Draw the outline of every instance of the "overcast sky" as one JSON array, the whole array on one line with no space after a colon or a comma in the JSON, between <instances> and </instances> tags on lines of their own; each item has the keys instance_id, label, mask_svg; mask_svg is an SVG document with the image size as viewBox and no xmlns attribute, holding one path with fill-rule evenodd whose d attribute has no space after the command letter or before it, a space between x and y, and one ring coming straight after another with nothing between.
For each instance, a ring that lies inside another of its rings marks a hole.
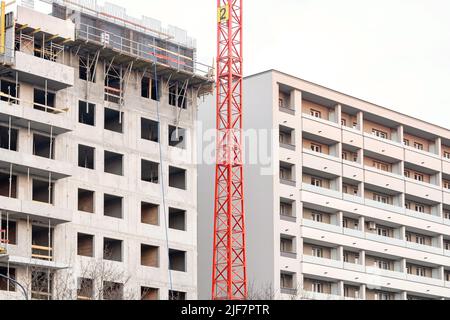
<instances>
[{"instance_id":1,"label":"overcast sky","mask_svg":"<svg viewBox=\"0 0 450 320\"><path fill-rule=\"evenodd\" d=\"M450 0L244 0L245 71L247 75L273 68L401 112L450 128ZM108 0L112 3L128 7L128 13L138 17L143 14L187 30L198 42L198 54L201 61L211 63L216 53L215 41L216 33L216 0Z\"/></svg>"}]
</instances>

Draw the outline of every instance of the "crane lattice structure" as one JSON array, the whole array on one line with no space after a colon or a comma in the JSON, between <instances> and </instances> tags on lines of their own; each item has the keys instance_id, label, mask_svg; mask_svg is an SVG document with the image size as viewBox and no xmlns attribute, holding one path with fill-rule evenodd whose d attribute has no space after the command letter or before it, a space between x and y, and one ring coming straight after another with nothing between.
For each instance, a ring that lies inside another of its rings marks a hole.
<instances>
[{"instance_id":1,"label":"crane lattice structure","mask_svg":"<svg viewBox=\"0 0 450 320\"><path fill-rule=\"evenodd\" d=\"M218 0L217 59L217 131L216 168L214 238L212 296L213 300L243 300L247 298L246 250L245 237L244 193L242 139L242 89L243 83L242 30L242 0Z\"/></svg>"}]
</instances>

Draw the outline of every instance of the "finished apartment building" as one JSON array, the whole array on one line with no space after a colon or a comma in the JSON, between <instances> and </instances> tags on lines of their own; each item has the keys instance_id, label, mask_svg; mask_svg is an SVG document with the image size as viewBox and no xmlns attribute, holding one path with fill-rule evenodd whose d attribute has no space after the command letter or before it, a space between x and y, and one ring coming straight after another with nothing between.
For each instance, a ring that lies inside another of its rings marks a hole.
<instances>
[{"instance_id":1,"label":"finished apartment building","mask_svg":"<svg viewBox=\"0 0 450 320\"><path fill-rule=\"evenodd\" d=\"M281 299L356 299L381 300L450 299L450 130L390 110L274 70L247 77L244 82L244 120L246 136L249 129L258 131L259 141L252 140L244 147L254 153L254 146L258 144L259 155L269 155L270 162L264 157L250 163L248 154L245 169L247 256L250 298ZM210 294L213 201L213 166L204 165L199 168L199 248L199 273L209 275L198 279L200 298L207 298ZM206 128L214 127L215 117L211 100L202 108L199 116Z\"/></svg>"},{"instance_id":2,"label":"finished apartment building","mask_svg":"<svg viewBox=\"0 0 450 320\"><path fill-rule=\"evenodd\" d=\"M210 92L213 83L211 69L197 63L195 43L184 31L174 27L163 29L159 22L150 18L136 19L127 16L124 9L112 5L98 6L95 1L44 1L52 13L45 14L29 6L18 6L6 15L6 41L0 74L0 299L23 299L25 294L31 299L197 299L197 185L195 124L197 116L197 97Z\"/></svg>"}]
</instances>

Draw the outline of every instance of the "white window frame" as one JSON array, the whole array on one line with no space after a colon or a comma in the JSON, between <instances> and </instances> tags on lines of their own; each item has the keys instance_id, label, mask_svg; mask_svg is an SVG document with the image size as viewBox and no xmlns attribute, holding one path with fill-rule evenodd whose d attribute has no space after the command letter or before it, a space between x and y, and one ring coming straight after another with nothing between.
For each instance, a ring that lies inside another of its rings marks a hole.
<instances>
[{"instance_id":1,"label":"white window frame","mask_svg":"<svg viewBox=\"0 0 450 320\"><path fill-rule=\"evenodd\" d=\"M414 148L418 150L424 150L424 145L420 143L416 142L414 142Z\"/></svg>"},{"instance_id":2,"label":"white window frame","mask_svg":"<svg viewBox=\"0 0 450 320\"><path fill-rule=\"evenodd\" d=\"M373 127L372 132L373 135L383 139L388 139L388 133L374 128Z\"/></svg>"},{"instance_id":3,"label":"white window frame","mask_svg":"<svg viewBox=\"0 0 450 320\"><path fill-rule=\"evenodd\" d=\"M322 119L322 113L319 111L314 109L310 109L310 115L316 118Z\"/></svg>"},{"instance_id":4,"label":"white window frame","mask_svg":"<svg viewBox=\"0 0 450 320\"><path fill-rule=\"evenodd\" d=\"M311 185L315 186L316 187L322 188L323 184L323 181L321 179L313 177L311 177Z\"/></svg>"},{"instance_id":5,"label":"white window frame","mask_svg":"<svg viewBox=\"0 0 450 320\"><path fill-rule=\"evenodd\" d=\"M322 146L314 143L311 143L311 149L313 152L322 153Z\"/></svg>"}]
</instances>

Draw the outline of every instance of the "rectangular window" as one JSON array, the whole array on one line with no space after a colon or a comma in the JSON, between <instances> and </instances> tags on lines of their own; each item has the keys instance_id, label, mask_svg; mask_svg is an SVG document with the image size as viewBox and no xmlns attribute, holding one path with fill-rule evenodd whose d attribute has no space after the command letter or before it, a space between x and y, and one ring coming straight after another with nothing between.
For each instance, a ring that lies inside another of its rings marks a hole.
<instances>
[{"instance_id":1,"label":"rectangular window","mask_svg":"<svg viewBox=\"0 0 450 320\"><path fill-rule=\"evenodd\" d=\"M346 120L345 119L341 119L341 124L342 126L346 126L347 124Z\"/></svg>"},{"instance_id":2,"label":"rectangular window","mask_svg":"<svg viewBox=\"0 0 450 320\"><path fill-rule=\"evenodd\" d=\"M313 109L311 109L310 112L311 116L318 118L322 118L321 112Z\"/></svg>"},{"instance_id":3,"label":"rectangular window","mask_svg":"<svg viewBox=\"0 0 450 320\"><path fill-rule=\"evenodd\" d=\"M284 106L284 102L282 98L280 98L279 101L279 108L283 108Z\"/></svg>"},{"instance_id":4,"label":"rectangular window","mask_svg":"<svg viewBox=\"0 0 450 320\"><path fill-rule=\"evenodd\" d=\"M316 282L312 284L312 292L321 293L323 293L323 284L319 282Z\"/></svg>"},{"instance_id":5,"label":"rectangular window","mask_svg":"<svg viewBox=\"0 0 450 320\"><path fill-rule=\"evenodd\" d=\"M78 145L78 167L94 170L95 166L95 148L87 146L82 145Z\"/></svg>"},{"instance_id":6,"label":"rectangular window","mask_svg":"<svg viewBox=\"0 0 450 320\"><path fill-rule=\"evenodd\" d=\"M123 176L123 155L117 153L106 151L104 153L104 172L107 173L116 175Z\"/></svg>"},{"instance_id":7,"label":"rectangular window","mask_svg":"<svg viewBox=\"0 0 450 320\"><path fill-rule=\"evenodd\" d=\"M374 194L373 197L374 201L380 202L381 203L388 204L389 202L389 198L387 196L376 194Z\"/></svg>"},{"instance_id":8,"label":"rectangular window","mask_svg":"<svg viewBox=\"0 0 450 320\"><path fill-rule=\"evenodd\" d=\"M187 217L186 210L185 210L173 208L169 208L169 228L174 230L185 231L187 230L186 225L186 215Z\"/></svg>"},{"instance_id":9,"label":"rectangular window","mask_svg":"<svg viewBox=\"0 0 450 320\"><path fill-rule=\"evenodd\" d=\"M159 205L151 203L143 202L141 202L141 222L144 224L152 225L157 226L159 225Z\"/></svg>"},{"instance_id":10,"label":"rectangular window","mask_svg":"<svg viewBox=\"0 0 450 320\"><path fill-rule=\"evenodd\" d=\"M384 139L388 139L388 135L387 133L376 129L372 129L372 134L380 138Z\"/></svg>"},{"instance_id":11,"label":"rectangular window","mask_svg":"<svg viewBox=\"0 0 450 320\"><path fill-rule=\"evenodd\" d=\"M322 248L314 247L312 249L312 256L320 258L323 258L323 250Z\"/></svg>"},{"instance_id":12,"label":"rectangular window","mask_svg":"<svg viewBox=\"0 0 450 320\"><path fill-rule=\"evenodd\" d=\"M112 239L108 238L104 238L103 251L103 258L104 260L120 262L122 261L122 250L123 242L120 240Z\"/></svg>"},{"instance_id":13,"label":"rectangular window","mask_svg":"<svg viewBox=\"0 0 450 320\"><path fill-rule=\"evenodd\" d=\"M406 170L404 171L404 175L406 178L410 178L410 171Z\"/></svg>"},{"instance_id":14,"label":"rectangular window","mask_svg":"<svg viewBox=\"0 0 450 320\"><path fill-rule=\"evenodd\" d=\"M450 159L450 152L444 151L444 158L449 159Z\"/></svg>"},{"instance_id":15,"label":"rectangular window","mask_svg":"<svg viewBox=\"0 0 450 320\"><path fill-rule=\"evenodd\" d=\"M79 123L91 126L95 126L95 115L96 105L91 103L88 103L84 101L79 101Z\"/></svg>"},{"instance_id":16,"label":"rectangular window","mask_svg":"<svg viewBox=\"0 0 450 320\"><path fill-rule=\"evenodd\" d=\"M34 109L51 113L55 113L56 109L55 108L55 93L38 89L34 89Z\"/></svg>"},{"instance_id":17,"label":"rectangular window","mask_svg":"<svg viewBox=\"0 0 450 320\"><path fill-rule=\"evenodd\" d=\"M319 213L312 213L312 220L316 222L322 223L323 221L323 215Z\"/></svg>"},{"instance_id":18,"label":"rectangular window","mask_svg":"<svg viewBox=\"0 0 450 320\"><path fill-rule=\"evenodd\" d=\"M415 206L415 211L417 212L424 213L425 211L425 209L423 205L419 205L417 203Z\"/></svg>"},{"instance_id":19,"label":"rectangular window","mask_svg":"<svg viewBox=\"0 0 450 320\"><path fill-rule=\"evenodd\" d=\"M322 180L320 179L315 178L311 178L311 185L318 187L322 187Z\"/></svg>"},{"instance_id":20,"label":"rectangular window","mask_svg":"<svg viewBox=\"0 0 450 320\"><path fill-rule=\"evenodd\" d=\"M425 245L425 238L421 236L416 236L416 243L421 245Z\"/></svg>"},{"instance_id":21,"label":"rectangular window","mask_svg":"<svg viewBox=\"0 0 450 320\"><path fill-rule=\"evenodd\" d=\"M322 147L319 145L315 144L311 144L311 150L315 152L322 153Z\"/></svg>"},{"instance_id":22,"label":"rectangular window","mask_svg":"<svg viewBox=\"0 0 450 320\"><path fill-rule=\"evenodd\" d=\"M141 118L141 139L142 139L158 143L159 141L159 123L155 121L143 118Z\"/></svg>"},{"instance_id":23,"label":"rectangular window","mask_svg":"<svg viewBox=\"0 0 450 320\"><path fill-rule=\"evenodd\" d=\"M110 217L120 219L124 218L123 217L123 198L121 197L116 196L112 195L104 194L104 215Z\"/></svg>"},{"instance_id":24,"label":"rectangular window","mask_svg":"<svg viewBox=\"0 0 450 320\"><path fill-rule=\"evenodd\" d=\"M48 136L36 134L33 134L33 155L40 157L51 159L55 159L54 147L55 145L55 139Z\"/></svg>"},{"instance_id":25,"label":"rectangular window","mask_svg":"<svg viewBox=\"0 0 450 320\"><path fill-rule=\"evenodd\" d=\"M377 161L374 161L373 163L373 167L374 167L379 170L387 172L391 171L389 170L390 166L389 164Z\"/></svg>"},{"instance_id":26,"label":"rectangular window","mask_svg":"<svg viewBox=\"0 0 450 320\"><path fill-rule=\"evenodd\" d=\"M95 195L94 191L91 191L82 189L78 189L78 210L84 212L90 213L94 213L94 201Z\"/></svg>"},{"instance_id":27,"label":"rectangular window","mask_svg":"<svg viewBox=\"0 0 450 320\"><path fill-rule=\"evenodd\" d=\"M182 272L186 272L187 271L186 260L187 253L184 251L177 250L173 249L169 249L169 270Z\"/></svg>"},{"instance_id":28,"label":"rectangular window","mask_svg":"<svg viewBox=\"0 0 450 320\"><path fill-rule=\"evenodd\" d=\"M17 151L18 139L18 131L17 129L0 126L0 148L13 151Z\"/></svg>"},{"instance_id":29,"label":"rectangular window","mask_svg":"<svg viewBox=\"0 0 450 320\"><path fill-rule=\"evenodd\" d=\"M141 180L147 182L157 184L159 183L159 164L155 162L144 160L142 158L141 163Z\"/></svg>"},{"instance_id":30,"label":"rectangular window","mask_svg":"<svg viewBox=\"0 0 450 320\"><path fill-rule=\"evenodd\" d=\"M405 146L409 146L410 144L410 143L408 139L404 139L404 141L403 142Z\"/></svg>"},{"instance_id":31,"label":"rectangular window","mask_svg":"<svg viewBox=\"0 0 450 320\"><path fill-rule=\"evenodd\" d=\"M186 129L169 125L168 130L168 142L169 146L184 149L186 148Z\"/></svg>"},{"instance_id":32,"label":"rectangular window","mask_svg":"<svg viewBox=\"0 0 450 320\"><path fill-rule=\"evenodd\" d=\"M150 267L159 268L160 263L159 262L159 247L150 245L141 244L141 265L143 266Z\"/></svg>"},{"instance_id":33,"label":"rectangular window","mask_svg":"<svg viewBox=\"0 0 450 320\"><path fill-rule=\"evenodd\" d=\"M169 187L174 188L185 190L187 189L187 172L185 169L169 166Z\"/></svg>"},{"instance_id":34,"label":"rectangular window","mask_svg":"<svg viewBox=\"0 0 450 320\"><path fill-rule=\"evenodd\" d=\"M446 189L450 189L450 181L444 180L443 183L443 187Z\"/></svg>"},{"instance_id":35,"label":"rectangular window","mask_svg":"<svg viewBox=\"0 0 450 320\"><path fill-rule=\"evenodd\" d=\"M414 174L414 179L418 181L423 182L424 180L424 176L423 174L415 173Z\"/></svg>"},{"instance_id":36,"label":"rectangular window","mask_svg":"<svg viewBox=\"0 0 450 320\"><path fill-rule=\"evenodd\" d=\"M88 80L91 82L95 83L96 81L95 66L96 64L94 58L90 57L80 57L79 60L79 79L87 81Z\"/></svg>"},{"instance_id":37,"label":"rectangular window","mask_svg":"<svg viewBox=\"0 0 450 320\"><path fill-rule=\"evenodd\" d=\"M347 160L347 152L343 152L342 154L342 158L343 160Z\"/></svg>"},{"instance_id":38,"label":"rectangular window","mask_svg":"<svg viewBox=\"0 0 450 320\"><path fill-rule=\"evenodd\" d=\"M123 123L124 113L112 109L106 108L105 107L104 114L104 129L110 131L116 132L119 133L123 133Z\"/></svg>"},{"instance_id":39,"label":"rectangular window","mask_svg":"<svg viewBox=\"0 0 450 320\"><path fill-rule=\"evenodd\" d=\"M149 98L156 101L159 101L160 97L159 90L160 92L160 80L156 81L152 78L147 77L143 77L141 81L141 96L145 98Z\"/></svg>"},{"instance_id":40,"label":"rectangular window","mask_svg":"<svg viewBox=\"0 0 450 320\"><path fill-rule=\"evenodd\" d=\"M0 277L0 291L8 291L12 292L16 291L14 283L8 279L3 277ZM2 267L0 267L0 275L1 275L5 276L14 280L16 279L16 269L12 268Z\"/></svg>"},{"instance_id":41,"label":"rectangular window","mask_svg":"<svg viewBox=\"0 0 450 320\"><path fill-rule=\"evenodd\" d=\"M95 236L86 234L78 233L77 238L77 255L79 256L90 257L94 257L94 237Z\"/></svg>"},{"instance_id":42,"label":"rectangular window","mask_svg":"<svg viewBox=\"0 0 450 320\"><path fill-rule=\"evenodd\" d=\"M418 149L419 150L424 150L424 145L420 143L415 142L414 144L414 148Z\"/></svg>"}]
</instances>

